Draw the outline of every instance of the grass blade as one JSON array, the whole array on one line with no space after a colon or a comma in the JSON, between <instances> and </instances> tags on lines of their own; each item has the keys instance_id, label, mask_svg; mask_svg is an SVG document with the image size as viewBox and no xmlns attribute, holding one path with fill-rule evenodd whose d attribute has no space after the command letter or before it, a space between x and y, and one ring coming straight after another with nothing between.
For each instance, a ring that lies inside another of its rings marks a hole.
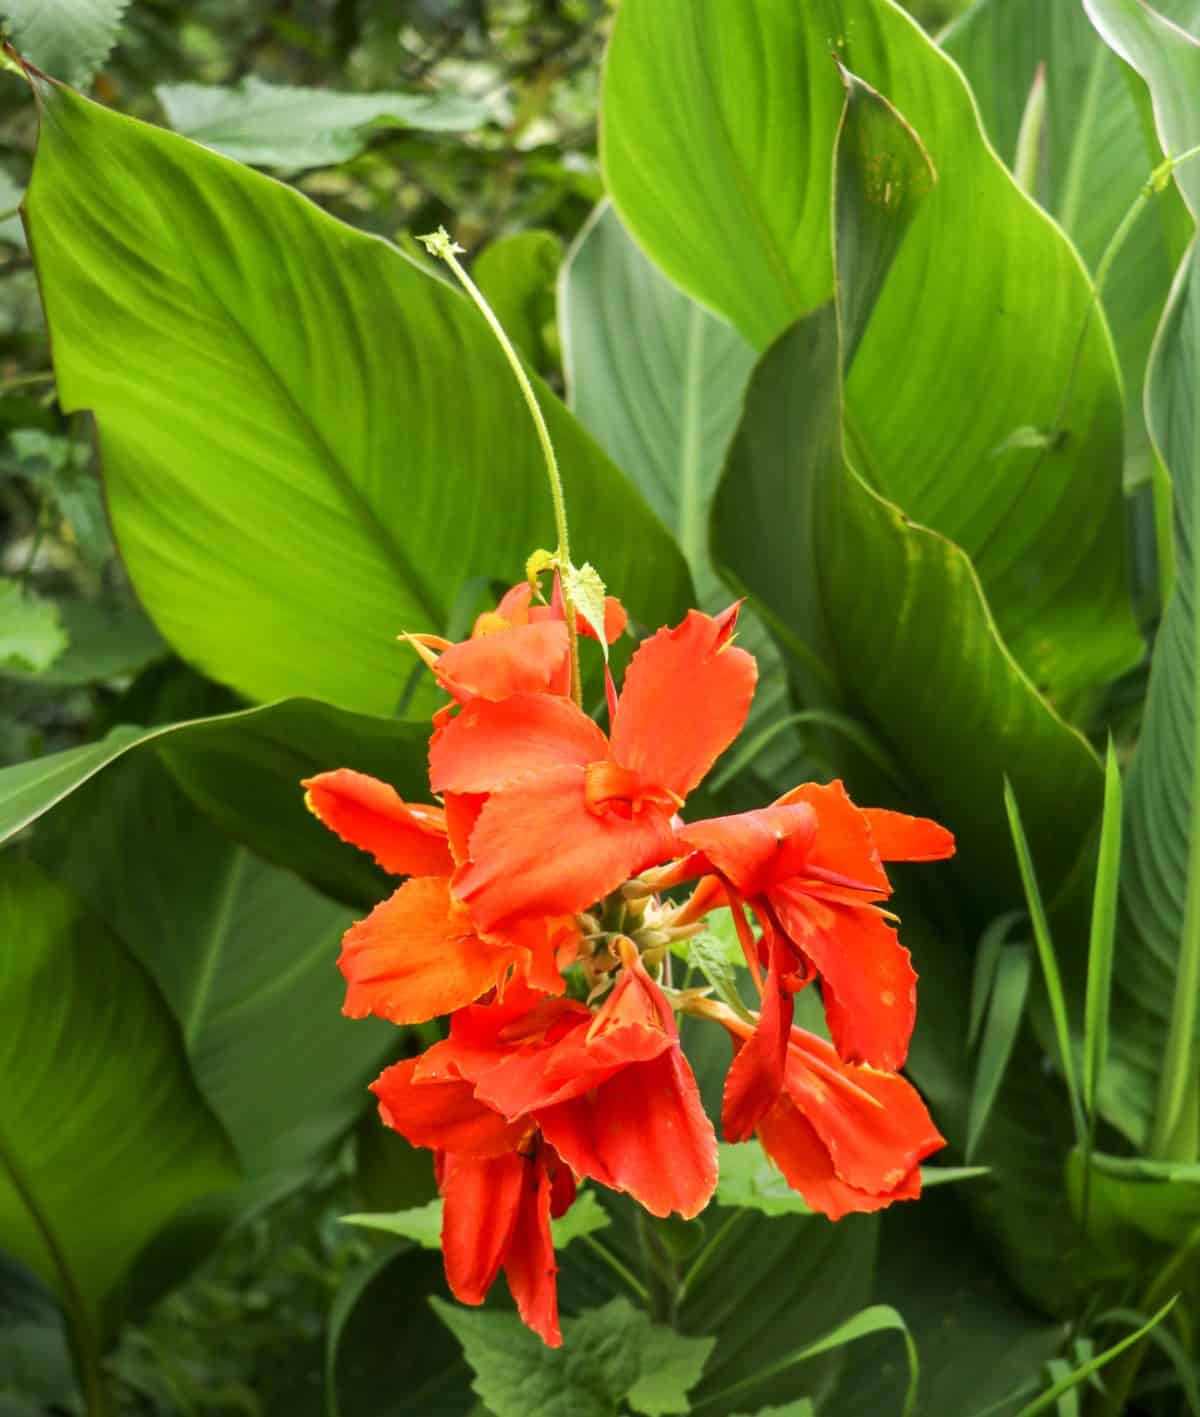
<instances>
[{"instance_id":1,"label":"grass blade","mask_svg":"<svg viewBox=\"0 0 1200 1417\"><path fill-rule=\"evenodd\" d=\"M1090 1121L1094 1126L1095 1101L1107 1055L1121 846L1122 784L1115 751L1110 737L1106 756L1104 802L1089 943L1084 1033L1083 1099Z\"/></svg>"},{"instance_id":2,"label":"grass blade","mask_svg":"<svg viewBox=\"0 0 1200 1417\"><path fill-rule=\"evenodd\" d=\"M984 1131L1005 1073L1023 1019L1032 965L1032 957L1027 945L1017 944L1003 946L997 961L994 985L979 1054L969 1111L964 1158L969 1164Z\"/></svg>"}]
</instances>

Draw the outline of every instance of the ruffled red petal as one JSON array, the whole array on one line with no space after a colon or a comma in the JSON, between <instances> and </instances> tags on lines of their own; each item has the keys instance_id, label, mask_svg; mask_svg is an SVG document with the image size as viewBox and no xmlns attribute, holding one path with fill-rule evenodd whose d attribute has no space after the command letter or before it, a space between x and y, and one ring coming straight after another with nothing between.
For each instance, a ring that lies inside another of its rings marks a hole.
<instances>
[{"instance_id":1,"label":"ruffled red petal","mask_svg":"<svg viewBox=\"0 0 1200 1417\"><path fill-rule=\"evenodd\" d=\"M866 814L853 804L839 779L826 785L804 784L779 799L775 806L808 803L817 813L818 829L809 853L809 861L818 867L886 894L890 893L890 885L881 864L880 857Z\"/></svg>"},{"instance_id":2,"label":"ruffled red petal","mask_svg":"<svg viewBox=\"0 0 1200 1417\"><path fill-rule=\"evenodd\" d=\"M866 808L862 810L868 822L876 849L882 861L935 861L953 857L955 850L955 839L952 833L931 819L911 816L883 809Z\"/></svg>"},{"instance_id":3,"label":"ruffled red petal","mask_svg":"<svg viewBox=\"0 0 1200 1417\"><path fill-rule=\"evenodd\" d=\"M485 1157L498 1156L516 1149L529 1129L528 1122L511 1123L475 1099L471 1084L457 1080L435 1081L414 1080L419 1059L409 1059L388 1067L369 1087L379 1100L379 1112L384 1123L401 1134L415 1146Z\"/></svg>"},{"instance_id":4,"label":"ruffled red petal","mask_svg":"<svg viewBox=\"0 0 1200 1417\"><path fill-rule=\"evenodd\" d=\"M753 694L758 670L752 655L728 643L732 623L692 610L679 626L661 629L642 643L629 663L612 728L612 758L635 772L648 784L655 784L682 799L695 787L742 728Z\"/></svg>"},{"instance_id":5,"label":"ruffled red petal","mask_svg":"<svg viewBox=\"0 0 1200 1417\"><path fill-rule=\"evenodd\" d=\"M437 681L457 702L465 704L477 698L493 701L504 699L516 693L536 693L549 691L567 655L568 646L565 623L551 621L538 624L517 625L480 636L452 646L441 654L433 668Z\"/></svg>"},{"instance_id":6,"label":"ruffled red petal","mask_svg":"<svg viewBox=\"0 0 1200 1417\"><path fill-rule=\"evenodd\" d=\"M391 786L368 775L348 769L337 769L304 780L307 804L317 818L342 840L372 854L381 867L395 875L448 875L454 866L447 843L445 817L438 807L406 804Z\"/></svg>"},{"instance_id":7,"label":"ruffled red petal","mask_svg":"<svg viewBox=\"0 0 1200 1417\"><path fill-rule=\"evenodd\" d=\"M843 1062L828 1042L800 1029L793 1029L785 1080L786 1094L812 1125L831 1158L836 1175L852 1187L874 1194L890 1194L903 1184L920 1161L945 1144L916 1089L899 1075Z\"/></svg>"},{"instance_id":8,"label":"ruffled red petal","mask_svg":"<svg viewBox=\"0 0 1200 1417\"><path fill-rule=\"evenodd\" d=\"M519 777L568 764L582 765L608 758L608 747L602 730L570 700L547 694L518 694L497 703L478 700L468 705L457 717L435 733L430 746L430 781L434 793L490 793Z\"/></svg>"},{"instance_id":9,"label":"ruffled red petal","mask_svg":"<svg viewBox=\"0 0 1200 1417\"><path fill-rule=\"evenodd\" d=\"M514 945L480 938L465 910L451 899L447 876L412 879L345 933L339 966L348 983L343 1012L354 1018L372 1014L399 1024L421 1023L469 1004L498 983L513 964L526 959L525 951Z\"/></svg>"},{"instance_id":10,"label":"ruffled red petal","mask_svg":"<svg viewBox=\"0 0 1200 1417\"><path fill-rule=\"evenodd\" d=\"M780 943L772 945L770 965L765 979L760 1013L754 1033L749 1040L739 1046L735 1038L735 1055L726 1077L722 1103L722 1132L728 1142L741 1142L748 1138L779 1097L784 1085L787 1052L794 1010L793 996L781 987Z\"/></svg>"},{"instance_id":11,"label":"ruffled red petal","mask_svg":"<svg viewBox=\"0 0 1200 1417\"><path fill-rule=\"evenodd\" d=\"M509 1287L522 1321L550 1347L560 1346L562 1341L558 1315L556 1278L557 1270L550 1227L551 1210L554 1186L545 1161L540 1153L525 1161L516 1222L504 1261L504 1268Z\"/></svg>"},{"instance_id":12,"label":"ruffled red petal","mask_svg":"<svg viewBox=\"0 0 1200 1417\"><path fill-rule=\"evenodd\" d=\"M711 866L733 884L741 895L748 897L761 895L772 885L802 870L810 847L817 833L817 817L813 807L803 803L787 806L775 806L687 824L677 832L680 840L706 857Z\"/></svg>"},{"instance_id":13,"label":"ruffled red petal","mask_svg":"<svg viewBox=\"0 0 1200 1417\"><path fill-rule=\"evenodd\" d=\"M769 899L782 927L819 973L827 1022L839 1053L847 1061L864 1062L892 1071L903 1065L915 1021L917 977L908 953L879 911L870 905L840 901L831 887L821 892L789 884L772 889Z\"/></svg>"},{"instance_id":14,"label":"ruffled red petal","mask_svg":"<svg viewBox=\"0 0 1200 1417\"><path fill-rule=\"evenodd\" d=\"M650 803L626 817L615 811L590 811L585 800L583 766L556 766L489 796L470 840L471 861L456 872L452 888L485 932L510 917L536 915L571 915L585 909L640 870L669 857L675 844L668 811Z\"/></svg>"},{"instance_id":15,"label":"ruffled red petal","mask_svg":"<svg viewBox=\"0 0 1200 1417\"><path fill-rule=\"evenodd\" d=\"M613 1189L628 1192L653 1215L664 1216L675 1210L688 1219L699 1213L711 1197L717 1178L717 1146L715 1134L702 1106L694 1077L677 1044L649 1062L628 1066L606 1082L582 1096L540 1112L536 1116L545 1136L576 1174L588 1176Z\"/></svg>"},{"instance_id":16,"label":"ruffled red petal","mask_svg":"<svg viewBox=\"0 0 1200 1417\"><path fill-rule=\"evenodd\" d=\"M465 1304L481 1305L515 1239L524 1197L526 1161L515 1151L510 1151L498 1156L482 1158L449 1152L443 1160L441 1184L444 1202L441 1238L447 1282L455 1297Z\"/></svg>"}]
</instances>

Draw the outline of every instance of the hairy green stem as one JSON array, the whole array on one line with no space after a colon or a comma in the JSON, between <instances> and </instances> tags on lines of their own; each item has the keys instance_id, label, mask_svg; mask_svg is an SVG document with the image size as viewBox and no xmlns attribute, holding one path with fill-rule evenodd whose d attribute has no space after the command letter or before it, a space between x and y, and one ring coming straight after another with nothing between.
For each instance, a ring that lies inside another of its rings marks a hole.
<instances>
[{"instance_id":1,"label":"hairy green stem","mask_svg":"<svg viewBox=\"0 0 1200 1417\"><path fill-rule=\"evenodd\" d=\"M582 702L577 616L568 573L571 567L566 509L560 471L548 428L534 391L518 355L503 327L483 295L456 257L464 250L453 242L443 227L420 239L430 253L446 262L493 332L513 372L532 418L544 458L549 483L558 543L557 557L570 654L572 698L578 706Z\"/></svg>"}]
</instances>

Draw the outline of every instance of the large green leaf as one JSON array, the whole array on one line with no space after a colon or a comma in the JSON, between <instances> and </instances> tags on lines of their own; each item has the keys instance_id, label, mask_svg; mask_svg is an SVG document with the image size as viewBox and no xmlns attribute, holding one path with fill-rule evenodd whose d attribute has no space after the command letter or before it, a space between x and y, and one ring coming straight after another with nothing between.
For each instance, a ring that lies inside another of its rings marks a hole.
<instances>
[{"instance_id":1,"label":"large green leaf","mask_svg":"<svg viewBox=\"0 0 1200 1417\"><path fill-rule=\"evenodd\" d=\"M718 499L717 552L804 645L815 648L825 667L816 687L829 692L829 680L895 751L924 805L957 833L960 863L979 904L990 915L1012 903L1016 881L1002 805L1002 778L1007 772L1022 804L1044 880L1056 889L1070 874L1099 803L1100 776L1094 754L1041 698L1000 640L972 563L960 547L912 520L865 485L847 462L842 447L839 316L828 304L775 342L755 373ZM850 251L877 284L921 198L913 176L924 159L899 118L884 127L863 115L877 114L879 101L859 92L847 109L848 140L839 146L838 203L839 245L839 260ZM872 160L898 171L896 190L907 194L888 224L868 223L872 170L858 141L866 134L877 146ZM845 283L842 309L859 324L873 294ZM864 239L880 248L872 259L863 250Z\"/></svg>"},{"instance_id":2,"label":"large green leaf","mask_svg":"<svg viewBox=\"0 0 1200 1417\"><path fill-rule=\"evenodd\" d=\"M1046 118L1034 194L1070 235L1093 272L1151 169L1161 160L1158 142L1142 120L1136 86L1141 84L1098 37L1081 4L1047 4L1042 0L979 0L941 39L942 46L964 68L990 136L1011 166L1028 95L1040 66L1046 93ZM1149 448L1142 412L1142 388L1145 363L1180 250L1175 249L1180 225L1179 199L1162 195L1133 227L1109 275L1102 298L1121 363L1126 395L1126 482L1137 481L1148 472ZM1200 13L1196 0L1173 0L1174 17L1188 23Z\"/></svg>"},{"instance_id":3,"label":"large green leaf","mask_svg":"<svg viewBox=\"0 0 1200 1417\"><path fill-rule=\"evenodd\" d=\"M850 454L865 480L910 518L953 540L971 557L1005 643L1035 683L1066 708L1137 659L1140 649L1128 605L1120 481L1120 393L1112 349L1102 318L1089 318L1091 285L1072 245L1016 186L982 135L971 97L958 71L891 0L825 0L802 6L779 0L748 6L695 6L687 0L629 0L618 16L606 70L603 123L604 163L614 202L637 239L683 288L729 317L760 350L833 294L827 175L843 93L828 51L896 104L927 145L939 177L886 281L848 377L844 422Z\"/></svg>"},{"instance_id":4,"label":"large green leaf","mask_svg":"<svg viewBox=\"0 0 1200 1417\"><path fill-rule=\"evenodd\" d=\"M1152 439L1169 472L1173 487L1177 580L1155 646L1143 729L1125 795L1119 936L1115 957L1111 1051L1100 1105L1135 1144L1146 1144L1157 1111L1156 1143L1165 1142L1164 1130L1175 1133L1186 1155L1194 1156L1200 1129L1193 1076L1175 1079L1190 1096L1186 1114L1167 1120L1156 1101L1165 1050L1182 1049L1186 1039L1170 1032L1196 1034L1196 1015L1187 1016L1200 982L1199 922L1188 911L1189 886L1196 891L1198 718L1196 677L1200 669L1197 647L1197 514L1200 507L1200 428L1196 416L1196 391L1200 357L1200 278L1194 244L1176 280L1147 375L1146 406ZM1104 37L1139 68L1151 88L1163 148L1176 154L1200 141L1200 44L1143 5L1117 0L1087 0L1088 12ZM1200 167L1191 162L1177 169L1176 181L1193 214L1200 212ZM1186 1072L1195 1072L1195 1052Z\"/></svg>"},{"instance_id":5,"label":"large green leaf","mask_svg":"<svg viewBox=\"0 0 1200 1417\"><path fill-rule=\"evenodd\" d=\"M356 714L309 700L289 700L277 704L147 729L121 725L100 741L0 770L0 843L25 828L132 749L158 752L190 795L224 831L262 855L309 879L325 892L353 904L372 905L389 889L389 879L368 857L338 841L305 810L300 780L322 770L346 765L390 781L408 801L428 798L425 758L428 725Z\"/></svg>"},{"instance_id":6,"label":"large green leaf","mask_svg":"<svg viewBox=\"0 0 1200 1417\"><path fill-rule=\"evenodd\" d=\"M363 711L392 712L412 660L394 641L400 630L444 630L460 591L483 578L512 583L532 548L552 542L552 521L536 437L501 354L477 312L445 284L383 241L355 232L321 213L298 193L174 135L106 111L59 86L35 79L43 123L26 209L64 407L95 412L115 533L140 598L168 640L210 675L257 699L306 693ZM646 625L679 618L691 593L686 568L671 539L620 474L551 394L541 390L572 508L579 514L573 543Z\"/></svg>"},{"instance_id":7,"label":"large green leaf","mask_svg":"<svg viewBox=\"0 0 1200 1417\"><path fill-rule=\"evenodd\" d=\"M490 111L482 102L451 93L351 93L270 83L250 75L233 87L185 83L160 85L155 91L174 130L242 162L292 171L344 162L365 150L373 131L395 126L451 131L474 128L487 120Z\"/></svg>"},{"instance_id":8,"label":"large green leaf","mask_svg":"<svg viewBox=\"0 0 1200 1417\"><path fill-rule=\"evenodd\" d=\"M116 1295L139 1249L186 1205L235 1185L240 1173L227 1139L193 1083L175 1022L149 975L73 894L30 864L9 858L0 867L0 1015L0 1243L44 1277L62 1298L80 1344L115 1318Z\"/></svg>"},{"instance_id":9,"label":"large green leaf","mask_svg":"<svg viewBox=\"0 0 1200 1417\"><path fill-rule=\"evenodd\" d=\"M342 980L336 968L340 937L354 917L289 874L265 864L227 839L203 818L152 754L139 754L89 784L39 824L31 849L44 866L69 883L152 974L177 1018L196 1081L237 1148L250 1188L243 1205L302 1183L369 1104L366 1084L398 1044L397 1030L377 1020L350 1020L341 1016Z\"/></svg>"}]
</instances>

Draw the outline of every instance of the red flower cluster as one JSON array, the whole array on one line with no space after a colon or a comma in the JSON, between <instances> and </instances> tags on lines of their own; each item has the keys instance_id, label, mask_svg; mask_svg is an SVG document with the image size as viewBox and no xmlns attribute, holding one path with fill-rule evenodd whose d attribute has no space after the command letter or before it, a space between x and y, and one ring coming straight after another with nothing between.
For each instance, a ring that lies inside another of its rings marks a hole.
<instances>
[{"instance_id":1,"label":"red flower cluster","mask_svg":"<svg viewBox=\"0 0 1200 1417\"><path fill-rule=\"evenodd\" d=\"M411 1024L449 1014L448 1036L417 1058L390 1066L373 1085L384 1122L433 1154L444 1203L443 1246L449 1286L463 1302L480 1303L502 1266L523 1320L551 1345L560 1342L550 1221L571 1206L578 1177L630 1194L652 1214L694 1216L708 1204L717 1180L717 1141L680 1044L675 1014L680 1008L722 1023L734 1043L721 1120L728 1141L754 1134L804 1200L833 1219L919 1194L919 1162L943 1143L916 1091L899 1074L914 1023L916 976L881 904L891 892L882 860L934 860L953 854L952 836L928 820L854 807L840 783L801 786L764 810L684 825L679 815L686 798L742 728L755 685L755 660L733 643L737 606L715 617L697 612L647 638L632 656L619 698L610 682L608 735L571 700L567 628L560 595L544 606L521 584L479 620L467 642L410 637L452 700L434 716L429 781L442 806L407 805L388 785L345 768L306 781L310 809L332 830L407 882L346 934L340 964L348 985L344 1012ZM669 944L698 929L706 910L729 905L762 1003L757 1015L669 985ZM816 978L833 1043L792 1026L794 993ZM625 613L610 597L603 626L610 642L624 630ZM692 895L680 904L659 893L694 880Z\"/></svg>"}]
</instances>

